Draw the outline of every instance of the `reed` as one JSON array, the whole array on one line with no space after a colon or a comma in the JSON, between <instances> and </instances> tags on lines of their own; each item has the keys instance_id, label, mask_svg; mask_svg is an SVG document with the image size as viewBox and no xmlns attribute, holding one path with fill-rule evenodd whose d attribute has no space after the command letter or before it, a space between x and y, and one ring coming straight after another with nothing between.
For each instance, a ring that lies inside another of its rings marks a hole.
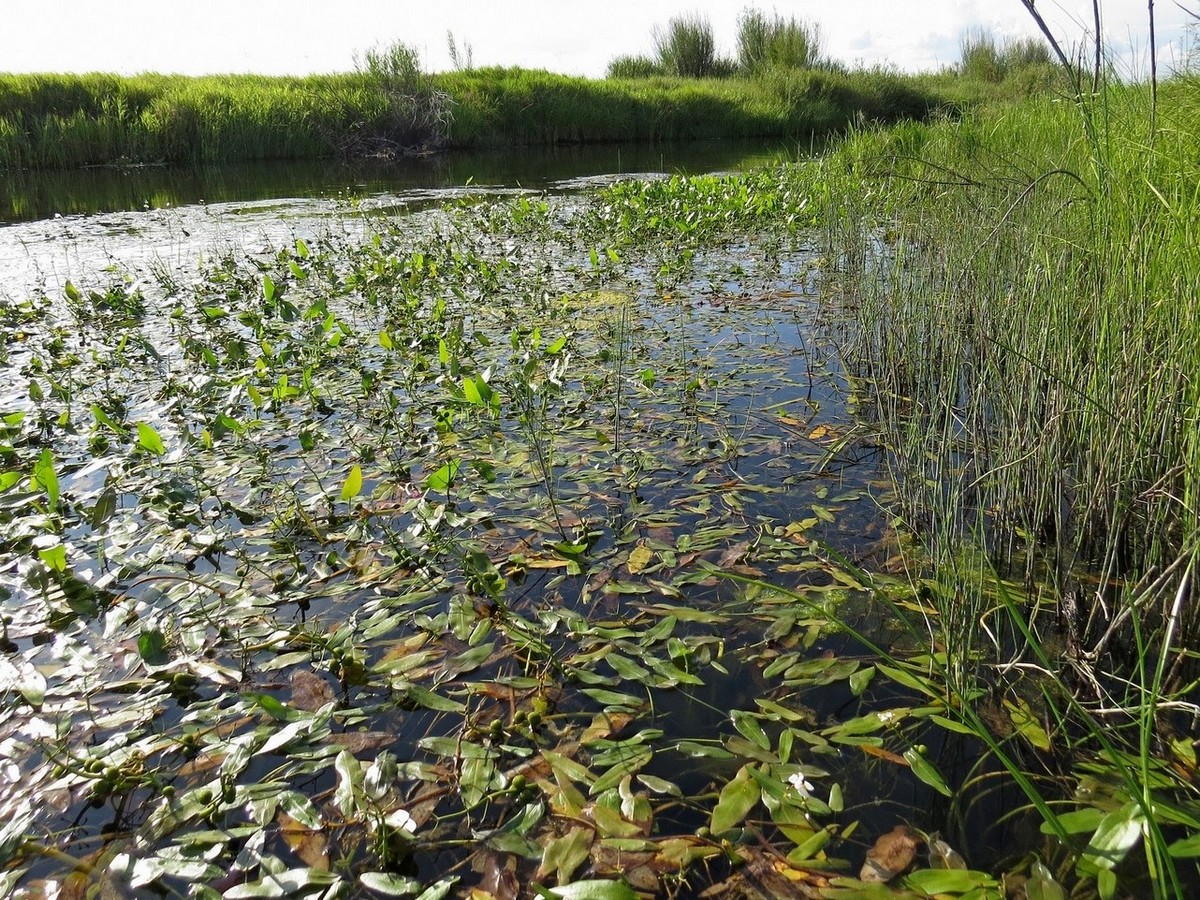
<instances>
[{"instance_id":1,"label":"reed","mask_svg":"<svg viewBox=\"0 0 1200 900\"><path fill-rule=\"evenodd\" d=\"M674 77L589 79L521 69L481 68L425 76L383 50L358 73L300 78L245 76L0 75L0 168L62 168L129 163L216 163L253 160L401 154L407 150L575 142L644 141L757 136L806 138L843 129L851 122L921 117L943 104L941 93L912 77L879 71L841 72L770 69L757 78L694 79Z\"/></svg>"},{"instance_id":2,"label":"reed","mask_svg":"<svg viewBox=\"0 0 1200 900\"><path fill-rule=\"evenodd\" d=\"M1190 762L1178 766L1180 730L1196 712L1197 641L1200 631L1195 575L1200 556L1200 389L1195 374L1200 363L1200 259L1196 80L1186 77L1162 88L1155 128L1150 87L1111 84L1083 106L1046 99L974 112L959 121L860 133L825 162L830 250L838 250L843 289L855 304L857 327L845 349L854 369L876 398L875 419L890 453L905 523L923 539L924 559L914 564L929 577L938 605L936 641L948 650L954 696L1019 695L1013 675L1034 676L1046 719L1069 748L1060 777L1069 782L1076 764L1097 770L1135 837L1112 857L1122 859L1145 834L1145 864L1156 896L1180 891L1166 828L1197 824L1163 812L1196 802ZM1107 895L1115 884L1114 861L1083 852L1078 869ZM1024 586L994 588L992 565L1015 576ZM986 733L999 756L1004 737Z\"/></svg>"},{"instance_id":3,"label":"reed","mask_svg":"<svg viewBox=\"0 0 1200 900\"><path fill-rule=\"evenodd\" d=\"M742 71L754 73L770 67L812 68L821 64L821 43L819 26L790 17L786 19L777 14L769 17L759 9L746 9L739 18L737 38L738 62Z\"/></svg>"}]
</instances>

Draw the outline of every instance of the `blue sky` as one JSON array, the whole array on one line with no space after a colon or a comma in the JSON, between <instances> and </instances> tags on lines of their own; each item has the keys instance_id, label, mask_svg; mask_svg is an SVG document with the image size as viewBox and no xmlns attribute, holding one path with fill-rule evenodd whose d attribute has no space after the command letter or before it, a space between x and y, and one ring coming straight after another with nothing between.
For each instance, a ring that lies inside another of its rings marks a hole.
<instances>
[{"instance_id":1,"label":"blue sky","mask_svg":"<svg viewBox=\"0 0 1200 900\"><path fill-rule=\"evenodd\" d=\"M447 31L452 31L460 47L469 43L476 65L516 65L596 76L613 56L650 52L652 27L693 9L708 14L722 51L732 55L737 16L748 5L819 23L827 54L848 63L887 64L906 70L934 69L955 61L960 36L968 29L984 27L1001 36L1033 34L1034 26L1018 0L796 0L750 4L745 0L694 2L674 0L486 0L211 0L185 3L169 0L39 0L5 0L3 17L5 37L0 44L0 71L78 71L299 74L350 70L356 52L397 39L419 47L429 69L448 69ZM1106 0L1103 4L1106 39L1125 70L1147 71L1147 0ZM1166 68L1179 63L1186 53L1188 16L1171 0L1158 0L1159 63ZM1053 3L1041 0L1037 4L1067 46L1081 44L1091 17L1091 0ZM1200 13L1200 0L1182 0L1184 6Z\"/></svg>"}]
</instances>

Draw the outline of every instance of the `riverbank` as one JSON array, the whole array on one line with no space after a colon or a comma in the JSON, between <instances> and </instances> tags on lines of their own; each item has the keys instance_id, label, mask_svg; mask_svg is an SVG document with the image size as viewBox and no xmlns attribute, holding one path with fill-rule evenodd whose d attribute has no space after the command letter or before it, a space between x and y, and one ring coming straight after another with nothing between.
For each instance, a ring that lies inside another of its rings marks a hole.
<instances>
[{"instance_id":1,"label":"riverbank","mask_svg":"<svg viewBox=\"0 0 1200 900\"><path fill-rule=\"evenodd\" d=\"M365 73L302 77L135 75L0 75L0 169L32 169L154 163L184 164L401 155L440 149L599 142L781 137L803 139L833 134L854 122L923 119L963 95L929 78L878 71L783 70L750 78L698 79L663 77L644 79L589 79L521 69L487 68L425 76L416 84L388 85Z\"/></svg>"}]
</instances>

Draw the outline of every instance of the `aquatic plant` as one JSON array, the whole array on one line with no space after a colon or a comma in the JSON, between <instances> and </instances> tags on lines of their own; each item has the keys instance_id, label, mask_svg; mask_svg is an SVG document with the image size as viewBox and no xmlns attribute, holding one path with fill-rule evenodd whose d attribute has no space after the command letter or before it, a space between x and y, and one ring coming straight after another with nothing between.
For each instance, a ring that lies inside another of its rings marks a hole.
<instances>
[{"instance_id":1,"label":"aquatic plant","mask_svg":"<svg viewBox=\"0 0 1200 900\"><path fill-rule=\"evenodd\" d=\"M963 703L964 722L991 747L1065 846L1084 836L1091 842L1069 857L1075 876L1112 895L1136 852L1155 896L1176 896L1195 821L1194 748L1181 736L1182 718L1195 712L1193 647L1199 620L1190 613L1198 546L1193 428L1196 400L1186 373L1194 366L1194 304L1185 301L1196 265L1186 234L1194 195L1184 185L1193 166L1186 128L1153 128L1148 89L1109 84L1085 121L1073 105L1044 101L967 116L964 121L860 135L833 156L831 172L855 173L829 193L830 252L837 252L861 322L850 351L855 370L872 388L902 501L901 516L923 541L926 556L912 560L914 571L931 572L938 639L956 661L942 675L961 697L978 690L1003 698L1008 720L998 727ZM1014 733L1046 748L1063 741L1072 751L1037 782L1027 776L1028 759L1010 753ZM1195 108L1183 91L1172 95L1170 118L1190 122ZM1006 676L1023 670L1037 674L1031 696ZM1019 580L996 584L992 567Z\"/></svg>"}]
</instances>

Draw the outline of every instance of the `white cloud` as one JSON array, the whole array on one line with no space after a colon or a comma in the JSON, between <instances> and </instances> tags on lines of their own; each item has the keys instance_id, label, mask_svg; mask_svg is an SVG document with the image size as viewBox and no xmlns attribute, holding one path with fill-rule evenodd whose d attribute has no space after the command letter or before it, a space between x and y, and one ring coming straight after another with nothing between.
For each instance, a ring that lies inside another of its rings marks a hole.
<instances>
[{"instance_id":1,"label":"white cloud","mask_svg":"<svg viewBox=\"0 0 1200 900\"><path fill-rule=\"evenodd\" d=\"M610 0L602 5L581 0L440 0L340 0L336 4L311 0L211 0L203 4L172 3L167 0L124 0L102 4L92 0L9 0L5 14L6 39L0 47L0 71L178 71L189 73L244 71L275 73L349 70L356 51L397 39L417 45L433 69L450 66L445 33L452 30L461 47L470 43L476 65L518 65L599 76L613 56L651 52L651 28L684 11L702 7L711 19L723 52L732 54L737 16L747 4L820 23L828 54L847 62L886 63L908 70L931 69L953 62L961 33L982 26L1001 36L1033 35L1037 30L1018 0L782 0L753 4L745 0ZM1103 4L1108 40L1126 67L1144 72L1147 45L1146 0L1109 0ZM1038 3L1066 47L1082 45L1091 21L1091 1L1054 3ZM1162 64L1181 57L1186 13L1169 1L1156 4ZM1184 5L1200 11L1200 0L1184 0Z\"/></svg>"}]
</instances>

